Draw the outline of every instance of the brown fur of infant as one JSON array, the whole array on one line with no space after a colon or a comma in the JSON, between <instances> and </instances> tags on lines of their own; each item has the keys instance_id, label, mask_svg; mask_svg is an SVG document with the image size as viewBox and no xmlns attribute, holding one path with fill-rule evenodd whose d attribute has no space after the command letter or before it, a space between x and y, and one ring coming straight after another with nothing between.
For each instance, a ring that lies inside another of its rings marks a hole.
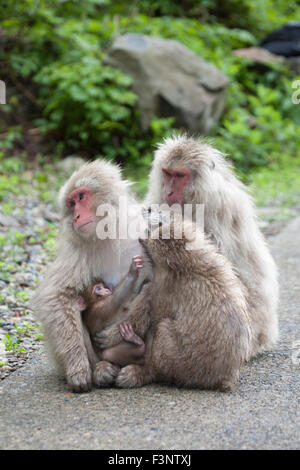
<instances>
[{"instance_id":1,"label":"brown fur of infant","mask_svg":"<svg viewBox=\"0 0 300 470\"><path fill-rule=\"evenodd\" d=\"M103 281L101 280L84 290L79 299L80 306L82 313L83 323L87 330L85 334L85 341L90 361L94 364L100 360L109 362L118 366L123 367L129 364L143 364L146 346L142 338L135 333L130 322L123 321L126 315L131 296L140 270L143 268L142 257L137 255L133 259L128 273L114 290L105 286ZM93 340L93 336L114 323L120 323L119 328L123 341L112 347L103 350L99 349Z\"/></svg>"}]
</instances>

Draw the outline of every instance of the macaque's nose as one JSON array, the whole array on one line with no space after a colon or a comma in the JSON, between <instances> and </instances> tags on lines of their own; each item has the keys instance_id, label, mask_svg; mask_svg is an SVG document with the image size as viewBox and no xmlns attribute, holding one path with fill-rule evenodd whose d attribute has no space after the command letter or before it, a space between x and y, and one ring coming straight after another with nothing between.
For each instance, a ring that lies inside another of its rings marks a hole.
<instances>
[{"instance_id":1,"label":"macaque's nose","mask_svg":"<svg viewBox=\"0 0 300 470\"><path fill-rule=\"evenodd\" d=\"M75 214L73 218L74 222L78 221L80 217L80 214Z\"/></svg>"}]
</instances>

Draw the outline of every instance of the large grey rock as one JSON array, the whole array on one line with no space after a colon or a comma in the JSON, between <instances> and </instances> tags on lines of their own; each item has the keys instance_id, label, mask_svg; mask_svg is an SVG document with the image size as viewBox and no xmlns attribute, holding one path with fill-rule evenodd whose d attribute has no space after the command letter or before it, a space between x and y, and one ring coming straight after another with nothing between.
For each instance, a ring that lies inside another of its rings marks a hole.
<instances>
[{"instance_id":1,"label":"large grey rock","mask_svg":"<svg viewBox=\"0 0 300 470\"><path fill-rule=\"evenodd\" d=\"M300 56L297 56L293 57L288 57L291 69L295 72L296 75L300 75Z\"/></svg>"},{"instance_id":2,"label":"large grey rock","mask_svg":"<svg viewBox=\"0 0 300 470\"><path fill-rule=\"evenodd\" d=\"M216 68L177 41L151 37L129 33L116 39L108 54L107 63L119 68L133 79L133 89L139 98L138 102L141 113L141 125L145 131L148 127L152 116L163 117L175 116L176 120L176 125L198 133L208 133L218 120L224 108L225 100L225 91L229 81L227 77Z\"/></svg>"}]
</instances>

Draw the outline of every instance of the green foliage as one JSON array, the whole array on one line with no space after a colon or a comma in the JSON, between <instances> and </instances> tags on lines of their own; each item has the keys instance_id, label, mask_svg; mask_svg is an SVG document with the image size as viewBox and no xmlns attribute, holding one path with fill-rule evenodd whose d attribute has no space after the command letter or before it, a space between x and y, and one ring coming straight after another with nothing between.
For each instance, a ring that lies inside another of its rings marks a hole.
<instances>
[{"instance_id":1,"label":"green foliage","mask_svg":"<svg viewBox=\"0 0 300 470\"><path fill-rule=\"evenodd\" d=\"M296 105L292 103L291 97L293 92L292 85L293 77L285 65L273 63L268 67L261 65L254 65L252 61L235 56L232 52L236 49L255 45L255 37L247 31L238 29L229 29L220 24L210 25L199 25L198 21L189 19L159 18L150 19L144 16L140 16L133 19L123 18L120 22L120 32L125 32L129 29L136 32L178 40L223 71L231 79L229 84L226 109L221 121L221 125L214 130L214 139L216 146L229 155L240 172L246 173L253 168L265 165L277 160L283 153L295 156L300 154L300 127L299 112Z\"/></svg>"},{"instance_id":2,"label":"green foliage","mask_svg":"<svg viewBox=\"0 0 300 470\"><path fill-rule=\"evenodd\" d=\"M3 342L7 351L12 351L16 353L22 352L26 352L26 349L21 346L22 339L21 338L21 337L16 334L10 335L12 334L7 333L6 335L5 333L5 339L4 337Z\"/></svg>"},{"instance_id":3,"label":"green foliage","mask_svg":"<svg viewBox=\"0 0 300 470\"><path fill-rule=\"evenodd\" d=\"M292 207L290 206L300 207L300 154L297 158L295 155L283 155L266 168L259 168L261 169L248 175L247 181L251 188L257 204L261 206L274 206Z\"/></svg>"},{"instance_id":4,"label":"green foliage","mask_svg":"<svg viewBox=\"0 0 300 470\"><path fill-rule=\"evenodd\" d=\"M299 2L296 0L227 0L182 0L180 2L172 0L141 0L131 5L131 12L136 14L140 13L153 17L168 16L184 18L195 18L202 23L210 23L220 22L230 28L242 28L251 31L256 34L263 35L290 20L296 19L299 12ZM118 6L114 6L114 10L126 16L128 15L128 2L124 0L116 2Z\"/></svg>"},{"instance_id":5,"label":"green foliage","mask_svg":"<svg viewBox=\"0 0 300 470\"><path fill-rule=\"evenodd\" d=\"M35 324L31 322L25 322L21 325L17 324L19 323L14 323L15 330L14 334L6 333L3 342L7 351L11 351L16 353L23 352L27 352L22 343L25 337L33 336L39 339L43 339L43 336L40 330L40 324Z\"/></svg>"},{"instance_id":6,"label":"green foliage","mask_svg":"<svg viewBox=\"0 0 300 470\"><path fill-rule=\"evenodd\" d=\"M103 21L102 17L93 18L109 2L90 0L81 5L81 2L61 2L57 0L53 2L22 0L13 9L13 18L9 17L13 8L7 3L6 18L2 23L6 30L7 37L14 37L17 32L22 30L22 39L15 41L8 55L1 54L6 63L6 70L25 78L29 78L37 85L40 116L32 123L41 128L42 133L53 136L57 143L56 151L60 153L71 152L75 149L83 151L90 156L105 155L120 162L136 158L134 144L138 139L143 150L153 141L163 136L156 131L163 127L166 120L162 120L162 126L156 126L146 137L142 134L138 122L138 114L136 110L136 96L131 90L131 79L120 71L104 64L105 55L103 51L112 38L113 24L111 20Z\"/></svg>"},{"instance_id":7,"label":"green foliage","mask_svg":"<svg viewBox=\"0 0 300 470\"><path fill-rule=\"evenodd\" d=\"M250 170L274 162L283 154L297 155L299 151L299 119L296 107L291 100L292 91L290 71L283 65L258 66L233 54L235 49L256 45L261 37L287 20L296 19L300 8L295 0L264 0L257 2L250 0L184 0L180 2L169 0L143 0L129 4L125 1L97 0L66 0L20 0L16 2L0 0L3 49L0 55L3 76L12 75L30 87L36 98L37 105L33 113L32 126L38 126L54 145L56 154L75 153L90 157L106 157L126 164L126 173L139 180L138 193L143 194L155 143L173 130L173 119L153 119L148 133L144 134L140 128L136 103L137 99L131 88L131 80L119 70L110 67L105 63L106 52L116 35L128 32L134 32L178 40L223 71L230 79L226 109L219 126L214 130L215 143L220 149L229 154L239 170L245 174ZM0 141L0 172L20 172L22 167L18 159L1 160L1 155L12 149L15 141L21 139L22 131L21 125L5 131L5 138ZM20 104L17 97L12 97L6 109L11 114L18 114ZM11 185L10 176L0 179L0 192ZM52 196L44 181L45 185L42 197L46 202Z\"/></svg>"}]
</instances>

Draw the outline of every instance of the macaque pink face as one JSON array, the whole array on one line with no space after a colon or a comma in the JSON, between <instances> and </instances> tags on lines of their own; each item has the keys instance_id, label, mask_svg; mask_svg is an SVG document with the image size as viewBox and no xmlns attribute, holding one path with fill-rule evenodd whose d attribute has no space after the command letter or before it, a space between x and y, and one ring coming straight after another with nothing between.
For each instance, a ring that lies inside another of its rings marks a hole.
<instances>
[{"instance_id":1,"label":"macaque pink face","mask_svg":"<svg viewBox=\"0 0 300 470\"><path fill-rule=\"evenodd\" d=\"M85 234L94 234L96 227L96 220L95 209L93 209L92 198L91 192L88 188L84 187L80 187L72 192L68 197L66 201L67 206L71 212L73 217L73 223L74 229L80 233Z\"/></svg>"},{"instance_id":2,"label":"macaque pink face","mask_svg":"<svg viewBox=\"0 0 300 470\"><path fill-rule=\"evenodd\" d=\"M93 289L92 294L97 297L103 297L101 298L108 296L112 294L112 291L108 288L107 288L101 283L97 284L93 287Z\"/></svg>"},{"instance_id":3,"label":"macaque pink face","mask_svg":"<svg viewBox=\"0 0 300 470\"><path fill-rule=\"evenodd\" d=\"M183 191L184 187L190 183L191 179L191 171L185 168L173 170L164 168L162 169L164 182L163 189L163 195L168 204L182 203L183 195Z\"/></svg>"}]
</instances>

